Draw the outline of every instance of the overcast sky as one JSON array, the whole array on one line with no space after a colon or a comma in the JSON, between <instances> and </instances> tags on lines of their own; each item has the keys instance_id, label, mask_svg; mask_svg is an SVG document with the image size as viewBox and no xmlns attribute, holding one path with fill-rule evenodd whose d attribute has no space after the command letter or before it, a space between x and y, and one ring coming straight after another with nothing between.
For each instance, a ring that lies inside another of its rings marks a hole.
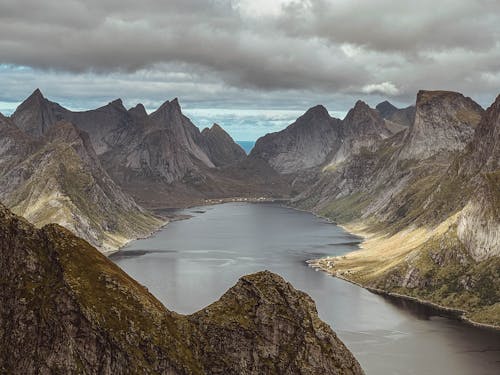
<instances>
[{"instance_id":1,"label":"overcast sky","mask_svg":"<svg viewBox=\"0 0 500 375\"><path fill-rule=\"evenodd\" d=\"M359 97L372 106L385 98L400 106L412 104L418 89L443 89L459 91L487 107L500 91L500 0L421 0L412 2L397 0L204 0L86 0L0 0L0 111L7 114L38 86L47 97L73 109L87 109L102 105L118 97L129 107L140 101L151 111L165 100L178 97L185 112L201 127L217 121L238 140L250 140L285 126L309 107L319 103L324 104L332 114L341 118Z\"/></svg>"}]
</instances>

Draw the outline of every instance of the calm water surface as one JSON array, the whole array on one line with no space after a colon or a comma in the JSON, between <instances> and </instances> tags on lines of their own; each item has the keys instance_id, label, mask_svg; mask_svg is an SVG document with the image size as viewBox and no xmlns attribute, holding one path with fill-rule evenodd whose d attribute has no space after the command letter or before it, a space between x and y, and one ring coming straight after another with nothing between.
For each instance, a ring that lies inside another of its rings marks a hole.
<instances>
[{"instance_id":1,"label":"calm water surface","mask_svg":"<svg viewBox=\"0 0 500 375\"><path fill-rule=\"evenodd\" d=\"M437 316L427 309L410 304L396 304L354 285L308 267L305 260L330 255L339 255L356 249L360 239L329 223L308 213L296 211L273 204L230 203L221 205L182 210L178 213L193 215L190 219L172 223L150 238L136 241L111 258L134 278L149 288L167 307L180 313L192 313L215 301L243 275L266 269L281 275L296 287L310 294L316 302L320 317L328 323L352 351L368 374L436 374L465 375L500 374L500 333L471 327L457 321Z\"/></svg>"}]
</instances>

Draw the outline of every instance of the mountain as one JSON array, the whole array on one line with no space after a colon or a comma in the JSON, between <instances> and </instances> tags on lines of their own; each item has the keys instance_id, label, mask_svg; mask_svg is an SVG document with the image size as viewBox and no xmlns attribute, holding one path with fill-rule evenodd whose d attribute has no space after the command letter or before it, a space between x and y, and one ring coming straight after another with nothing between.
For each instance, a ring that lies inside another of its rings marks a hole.
<instances>
[{"instance_id":1,"label":"mountain","mask_svg":"<svg viewBox=\"0 0 500 375\"><path fill-rule=\"evenodd\" d=\"M341 132L340 130L341 146L333 155L330 163L334 165L342 162L351 156L365 150L371 149L382 140L392 135L391 131L386 125L384 121L377 111L370 108L367 104L362 101L357 101L354 107L348 113L341 123Z\"/></svg>"},{"instance_id":2,"label":"mountain","mask_svg":"<svg viewBox=\"0 0 500 375\"><path fill-rule=\"evenodd\" d=\"M58 223L97 246L103 251L114 250L131 240L148 234L160 226L163 222L147 213L141 208L117 186L102 167L87 134L79 130L69 122L60 121L43 131L44 135L34 140L12 124L7 128L0 129L0 172L2 183L0 187L0 198L15 212L38 226L42 226L49 223Z\"/></svg>"},{"instance_id":3,"label":"mountain","mask_svg":"<svg viewBox=\"0 0 500 375\"><path fill-rule=\"evenodd\" d=\"M297 291L280 277L269 272L261 272L243 277L215 303L192 315L184 316L169 311L144 288L86 242L54 223L38 229L0 205L0 266L2 270L0 294L0 371L4 373L72 373L107 374L130 373L181 374L257 374L268 373L291 374L363 374L359 364L331 329L319 319L314 303L305 293Z\"/></svg>"},{"instance_id":4,"label":"mountain","mask_svg":"<svg viewBox=\"0 0 500 375\"><path fill-rule=\"evenodd\" d=\"M461 94L447 91L420 91L417 96L417 100L414 121L410 128L403 148L399 157L406 159L423 159L441 152L458 151L463 149L473 136L475 126L478 124L484 111L480 106L471 99L465 97Z\"/></svg>"},{"instance_id":5,"label":"mountain","mask_svg":"<svg viewBox=\"0 0 500 375\"><path fill-rule=\"evenodd\" d=\"M388 101L380 102L376 107L376 109L384 119L392 123L401 125L407 127L413 123L415 115L415 106L409 106L405 108L398 108Z\"/></svg>"},{"instance_id":6,"label":"mountain","mask_svg":"<svg viewBox=\"0 0 500 375\"><path fill-rule=\"evenodd\" d=\"M300 117L292 124L285 129L275 133L268 134L258 139L250 154L250 158L264 160L273 168L280 173L284 174L297 172L320 166L327 161L329 155L332 151L340 146L339 130L340 124L340 120L331 117L325 107L319 105L309 109L305 114Z\"/></svg>"},{"instance_id":7,"label":"mountain","mask_svg":"<svg viewBox=\"0 0 500 375\"><path fill-rule=\"evenodd\" d=\"M203 144L203 148L215 166L219 167L239 162L246 158L246 152L230 137L228 133L223 130L224 129L217 124L213 124L212 128L204 128L201 134L204 140Z\"/></svg>"},{"instance_id":8,"label":"mountain","mask_svg":"<svg viewBox=\"0 0 500 375\"><path fill-rule=\"evenodd\" d=\"M65 113L67 111L57 104L50 101L45 98L39 89L36 89L16 110L11 117L12 120L15 125L29 135L36 137L40 137L54 124L59 120L62 119L61 113Z\"/></svg>"},{"instance_id":9,"label":"mountain","mask_svg":"<svg viewBox=\"0 0 500 375\"><path fill-rule=\"evenodd\" d=\"M309 209L344 225L351 231L366 237L362 250L342 257L317 261L320 266L337 275L383 291L410 296L453 308L464 310L467 318L480 322L500 325L500 273L498 204L499 200L498 179L499 167L498 138L499 98L485 113L478 104L458 93L420 91L417 96L415 121L408 129L381 141L378 146L364 152L352 155L336 168L324 169L320 178L294 200L293 204L302 209Z\"/></svg>"}]
</instances>

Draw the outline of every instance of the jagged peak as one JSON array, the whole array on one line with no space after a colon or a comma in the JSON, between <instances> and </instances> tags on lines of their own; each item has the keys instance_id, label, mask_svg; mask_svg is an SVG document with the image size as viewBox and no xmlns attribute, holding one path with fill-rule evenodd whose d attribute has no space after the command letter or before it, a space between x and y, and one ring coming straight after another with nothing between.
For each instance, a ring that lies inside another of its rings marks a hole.
<instances>
[{"instance_id":1,"label":"jagged peak","mask_svg":"<svg viewBox=\"0 0 500 375\"><path fill-rule=\"evenodd\" d=\"M304 115L317 115L326 116L330 117L328 110L323 105L319 104L317 105L312 107L307 110Z\"/></svg>"},{"instance_id":2,"label":"jagged peak","mask_svg":"<svg viewBox=\"0 0 500 375\"><path fill-rule=\"evenodd\" d=\"M36 98L45 99L45 98L40 89L38 88L37 87L29 97L30 98Z\"/></svg>"},{"instance_id":3,"label":"jagged peak","mask_svg":"<svg viewBox=\"0 0 500 375\"><path fill-rule=\"evenodd\" d=\"M126 109L123 104L123 102L121 98L118 98L108 103L108 107L109 106L122 110L126 110Z\"/></svg>"},{"instance_id":4,"label":"jagged peak","mask_svg":"<svg viewBox=\"0 0 500 375\"><path fill-rule=\"evenodd\" d=\"M225 133L225 131L219 124L215 123L214 123L210 129L210 130L215 131L221 131Z\"/></svg>"},{"instance_id":5,"label":"jagged peak","mask_svg":"<svg viewBox=\"0 0 500 375\"><path fill-rule=\"evenodd\" d=\"M147 117L147 113L145 108L143 104L142 103L138 103L136 106L129 109L129 113L136 115L140 117Z\"/></svg>"},{"instance_id":6,"label":"jagged peak","mask_svg":"<svg viewBox=\"0 0 500 375\"><path fill-rule=\"evenodd\" d=\"M361 100L357 100L353 109L371 109L367 103Z\"/></svg>"},{"instance_id":7,"label":"jagged peak","mask_svg":"<svg viewBox=\"0 0 500 375\"><path fill-rule=\"evenodd\" d=\"M181 108L177 97L170 101L166 100L153 114L157 114L166 111L175 111L181 113Z\"/></svg>"},{"instance_id":8,"label":"jagged peak","mask_svg":"<svg viewBox=\"0 0 500 375\"><path fill-rule=\"evenodd\" d=\"M400 108L398 108L388 101L386 100L376 105L375 109L384 117L388 116L397 111Z\"/></svg>"}]
</instances>

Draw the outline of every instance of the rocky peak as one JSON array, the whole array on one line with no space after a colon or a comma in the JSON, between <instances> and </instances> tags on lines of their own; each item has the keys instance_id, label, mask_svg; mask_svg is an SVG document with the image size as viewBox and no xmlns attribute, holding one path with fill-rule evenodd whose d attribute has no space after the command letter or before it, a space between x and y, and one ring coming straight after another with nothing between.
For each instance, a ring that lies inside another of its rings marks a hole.
<instances>
[{"instance_id":1,"label":"rocky peak","mask_svg":"<svg viewBox=\"0 0 500 375\"><path fill-rule=\"evenodd\" d=\"M38 137L44 134L60 117L58 114L62 108L57 104L50 101L45 98L39 89L36 89L15 111L11 118L15 125L27 133L34 136Z\"/></svg>"},{"instance_id":2,"label":"rocky peak","mask_svg":"<svg viewBox=\"0 0 500 375\"><path fill-rule=\"evenodd\" d=\"M355 137L370 134L380 137L386 137L390 135L390 133L386 127L384 122L378 111L371 108L364 102L360 100L358 100L353 108L348 113L342 123L343 133L344 137Z\"/></svg>"},{"instance_id":3,"label":"rocky peak","mask_svg":"<svg viewBox=\"0 0 500 375\"><path fill-rule=\"evenodd\" d=\"M145 108L143 104L139 103L136 106L130 109L129 108L129 113L137 118L145 118L148 116Z\"/></svg>"},{"instance_id":4,"label":"rocky peak","mask_svg":"<svg viewBox=\"0 0 500 375\"><path fill-rule=\"evenodd\" d=\"M474 128L479 122L484 111L480 106L471 99L459 93L447 91L419 91L417 96L415 118L406 137L400 157L406 159L424 159L441 152L450 152L462 150L473 137Z\"/></svg>"},{"instance_id":5,"label":"rocky peak","mask_svg":"<svg viewBox=\"0 0 500 375\"><path fill-rule=\"evenodd\" d=\"M213 124L211 128L206 128L201 132L202 137L201 144L203 149L215 166L223 166L233 164L246 158L246 154L243 150L221 126L217 124Z\"/></svg>"},{"instance_id":6,"label":"rocky peak","mask_svg":"<svg viewBox=\"0 0 500 375\"><path fill-rule=\"evenodd\" d=\"M177 97L171 101L167 101L161 105L158 109L149 116L155 125L160 129L168 130L171 141L182 147L192 156L196 158L208 167L214 167L213 163L202 149L200 145L202 136L198 128L182 113Z\"/></svg>"},{"instance_id":7,"label":"rocky peak","mask_svg":"<svg viewBox=\"0 0 500 375\"><path fill-rule=\"evenodd\" d=\"M119 98L112 101L108 104L109 106L116 109L120 111L126 111L126 109L123 104L123 102L121 98Z\"/></svg>"},{"instance_id":8,"label":"rocky peak","mask_svg":"<svg viewBox=\"0 0 500 375\"><path fill-rule=\"evenodd\" d=\"M376 105L375 109L378 111L383 118L387 118L397 111L399 109L393 105L393 104L386 100Z\"/></svg>"}]
</instances>

